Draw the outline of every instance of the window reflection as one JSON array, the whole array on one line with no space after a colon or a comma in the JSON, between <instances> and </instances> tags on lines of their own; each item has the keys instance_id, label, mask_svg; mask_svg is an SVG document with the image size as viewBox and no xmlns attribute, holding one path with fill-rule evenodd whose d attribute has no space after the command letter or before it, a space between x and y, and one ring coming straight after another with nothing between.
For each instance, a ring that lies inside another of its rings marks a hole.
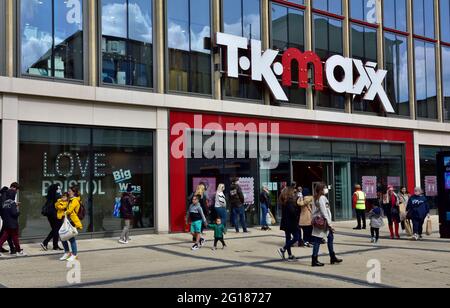
<instances>
[{"instance_id":1,"label":"window reflection","mask_svg":"<svg viewBox=\"0 0 450 308\"><path fill-rule=\"evenodd\" d=\"M207 94L212 94L211 81L211 52L204 46L211 36L210 0L167 0L168 27L169 67L170 71L169 76L169 90L188 92Z\"/></svg>"},{"instance_id":2,"label":"window reflection","mask_svg":"<svg viewBox=\"0 0 450 308\"><path fill-rule=\"evenodd\" d=\"M387 94L393 104L397 114L399 115L408 116L410 115L409 100L408 66L407 41L407 37L386 32L385 37L385 68L388 72L385 84Z\"/></svg>"},{"instance_id":3,"label":"window reflection","mask_svg":"<svg viewBox=\"0 0 450 308\"><path fill-rule=\"evenodd\" d=\"M313 14L313 42L314 50L318 55L324 61L333 55L339 54L342 55L343 51L342 21L337 19L332 18L316 14ZM315 105L320 107L340 109L345 109L345 96L333 94L326 86L324 91L317 91L315 95Z\"/></svg>"},{"instance_id":4,"label":"window reflection","mask_svg":"<svg viewBox=\"0 0 450 308\"><path fill-rule=\"evenodd\" d=\"M419 40L415 40L415 74L416 90L417 112L417 117L422 118L437 119L437 89L435 64L436 66L435 57L435 44Z\"/></svg>"},{"instance_id":5,"label":"window reflection","mask_svg":"<svg viewBox=\"0 0 450 308\"><path fill-rule=\"evenodd\" d=\"M426 37L433 38L435 37L434 24L434 0L413 0L414 34L419 35Z\"/></svg>"},{"instance_id":6,"label":"window reflection","mask_svg":"<svg viewBox=\"0 0 450 308\"><path fill-rule=\"evenodd\" d=\"M441 30L441 40L450 43L450 0L441 0L440 3L440 10Z\"/></svg>"},{"instance_id":7,"label":"window reflection","mask_svg":"<svg viewBox=\"0 0 450 308\"><path fill-rule=\"evenodd\" d=\"M407 24L406 26L407 21L406 0L389 0L387 1L383 1L383 25L388 28L394 29L406 32L407 30Z\"/></svg>"},{"instance_id":8,"label":"window reflection","mask_svg":"<svg viewBox=\"0 0 450 308\"><path fill-rule=\"evenodd\" d=\"M331 0L312 0L313 8L316 9L332 13L338 15L342 15L342 3L341 1Z\"/></svg>"},{"instance_id":9,"label":"window reflection","mask_svg":"<svg viewBox=\"0 0 450 308\"><path fill-rule=\"evenodd\" d=\"M377 21L376 0L350 0L350 10L351 18L371 23L377 23ZM391 1L393 0L388 0Z\"/></svg>"},{"instance_id":10,"label":"window reflection","mask_svg":"<svg viewBox=\"0 0 450 308\"><path fill-rule=\"evenodd\" d=\"M102 41L101 45L102 51L102 81L106 83L135 86L148 87L153 87L153 49L152 0L102 0Z\"/></svg>"},{"instance_id":11,"label":"window reflection","mask_svg":"<svg viewBox=\"0 0 450 308\"><path fill-rule=\"evenodd\" d=\"M280 51L280 57L283 52L289 48L296 48L302 51L304 50L304 14L303 10L291 8L282 5L272 4L272 48ZM306 91L302 88L298 88L298 66L293 62L292 69L293 85L289 88L284 88L285 91L289 99L290 104L306 105ZM280 104L280 102L272 102L275 104Z\"/></svg>"},{"instance_id":12,"label":"window reflection","mask_svg":"<svg viewBox=\"0 0 450 308\"><path fill-rule=\"evenodd\" d=\"M21 73L26 74L50 77L74 79L83 79L83 17L82 0L69 0L65 1L45 0L22 0L20 9L21 33Z\"/></svg>"},{"instance_id":13,"label":"window reflection","mask_svg":"<svg viewBox=\"0 0 450 308\"><path fill-rule=\"evenodd\" d=\"M360 59L364 63L368 61L377 62L377 30L374 28L366 26L362 26L357 24L351 24L351 53L353 58ZM355 111L372 112L380 114L382 111L379 101L367 101L363 100L363 96L364 95L353 97L353 108Z\"/></svg>"},{"instance_id":14,"label":"window reflection","mask_svg":"<svg viewBox=\"0 0 450 308\"><path fill-rule=\"evenodd\" d=\"M222 0L223 14L223 32L252 39L261 40L261 7L260 0ZM239 79L227 78L223 80L224 95L228 97L242 98L247 99L262 100L262 95L263 89L260 83L253 82L246 76L248 73L241 70L240 73L241 77ZM248 54L244 51L240 51L240 56Z\"/></svg>"}]
</instances>

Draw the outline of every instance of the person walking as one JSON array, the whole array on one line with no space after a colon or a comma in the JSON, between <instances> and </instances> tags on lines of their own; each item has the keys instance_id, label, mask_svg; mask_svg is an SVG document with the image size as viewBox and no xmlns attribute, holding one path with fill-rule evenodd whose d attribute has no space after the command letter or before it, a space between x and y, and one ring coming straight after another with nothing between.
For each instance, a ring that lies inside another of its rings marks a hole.
<instances>
[{"instance_id":1,"label":"person walking","mask_svg":"<svg viewBox=\"0 0 450 308\"><path fill-rule=\"evenodd\" d=\"M47 252L50 239L53 243L53 250L55 251L64 250L59 245L59 231L62 225L63 221L57 218L57 210L55 205L61 196L60 186L56 184L52 184L48 189L46 198L46 202L42 210L42 214L47 217L49 223L51 228L50 232L44 241L40 244L42 249Z\"/></svg>"},{"instance_id":2,"label":"person walking","mask_svg":"<svg viewBox=\"0 0 450 308\"><path fill-rule=\"evenodd\" d=\"M245 199L241 188L238 182L239 182L238 178L233 178L232 183L230 187L230 198L229 196L230 203L233 213L234 222L233 222L236 232L239 233L239 227L241 223L243 230L244 233L248 233L246 222L246 217L245 213L244 204Z\"/></svg>"},{"instance_id":3,"label":"person walking","mask_svg":"<svg viewBox=\"0 0 450 308\"><path fill-rule=\"evenodd\" d=\"M2 207L7 198L7 192L11 189L6 186L0 190L0 217L3 217L3 207ZM13 241L11 236L9 236L7 240L10 249L9 251L3 248L3 246L0 246L0 253L6 253L10 252L11 255L16 255L16 253ZM3 224L0 231L0 238L1 238L5 231L5 224Z\"/></svg>"},{"instance_id":4,"label":"person walking","mask_svg":"<svg viewBox=\"0 0 450 308\"><path fill-rule=\"evenodd\" d=\"M186 217L186 225L191 221L191 226L190 230L192 235L195 240L195 242L191 249L195 251L199 249L203 246L206 241L201 237L202 230L202 226L207 226L207 221L200 204L200 200L201 196L196 194L192 199L192 203L189 207Z\"/></svg>"},{"instance_id":5,"label":"person walking","mask_svg":"<svg viewBox=\"0 0 450 308\"><path fill-rule=\"evenodd\" d=\"M215 212L217 217L215 218L219 218L221 219L221 223L224 227L226 230L227 226L227 203L226 198L224 193L225 189L225 185L221 183L221 184L218 185L215 197Z\"/></svg>"},{"instance_id":6,"label":"person walking","mask_svg":"<svg viewBox=\"0 0 450 308\"><path fill-rule=\"evenodd\" d=\"M271 200L269 190L267 186L263 186L260 195L260 202L261 216L260 220L261 230L266 231L271 230L268 223L267 222L267 218L269 211L271 207Z\"/></svg>"},{"instance_id":7,"label":"person walking","mask_svg":"<svg viewBox=\"0 0 450 308\"><path fill-rule=\"evenodd\" d=\"M366 229L366 195L362 190L361 185L357 184L356 186L355 184L355 191L353 195L352 204L353 202L353 207L355 210L357 218L357 226L352 230L357 230Z\"/></svg>"},{"instance_id":8,"label":"person walking","mask_svg":"<svg viewBox=\"0 0 450 308\"><path fill-rule=\"evenodd\" d=\"M400 217L399 203L399 199L394 190L393 186L389 186L386 192L383 197L383 207L384 213L388 219L388 223L390 234L390 238L394 240L394 235L398 239L400 239L399 231Z\"/></svg>"},{"instance_id":9,"label":"person walking","mask_svg":"<svg viewBox=\"0 0 450 308\"><path fill-rule=\"evenodd\" d=\"M216 218L216 219L214 224L209 224L208 227L213 230L214 230L214 245L212 249L213 251L217 250L217 245L219 241L220 241L222 245L222 249L225 249L227 246L224 240L224 234L226 234L226 230L220 218Z\"/></svg>"},{"instance_id":10,"label":"person walking","mask_svg":"<svg viewBox=\"0 0 450 308\"><path fill-rule=\"evenodd\" d=\"M314 241L312 259L312 267L321 267L325 265L319 262L318 259L319 252L323 239L327 238L327 242L330 258L331 265L340 263L344 261L336 257L334 246L334 236L335 230L332 224L332 218L329 201L326 196L329 192L325 184L323 183L317 185L314 196L313 214L313 230L312 234Z\"/></svg>"},{"instance_id":11,"label":"person walking","mask_svg":"<svg viewBox=\"0 0 450 308\"><path fill-rule=\"evenodd\" d=\"M403 231L406 229L405 222L407 218L407 207L409 200L410 196L411 197L406 187L402 187L399 194L398 193L399 203L400 217L401 227Z\"/></svg>"},{"instance_id":12,"label":"person walking","mask_svg":"<svg viewBox=\"0 0 450 308\"><path fill-rule=\"evenodd\" d=\"M74 227L79 230L83 229L82 223L78 215L79 215L82 207L81 202L81 197L78 186L72 186L68 192L69 199L66 212L64 214L69 220ZM76 240L75 236L68 241L63 242L64 251L64 255L60 259L60 261L65 261L72 262L78 259L78 249ZM70 248L68 247L70 242Z\"/></svg>"},{"instance_id":13,"label":"person walking","mask_svg":"<svg viewBox=\"0 0 450 308\"><path fill-rule=\"evenodd\" d=\"M123 219L124 225L119 241L120 244L129 244L129 237L131 224L134 218L133 212L134 200L132 193L132 186L128 184L127 191L122 194L120 210L122 219Z\"/></svg>"},{"instance_id":14,"label":"person walking","mask_svg":"<svg viewBox=\"0 0 450 308\"><path fill-rule=\"evenodd\" d=\"M368 214L368 219L370 220L371 234L371 243L375 243L374 244L378 243L379 239L379 234L380 228L384 226L383 213L382 209L381 209L379 201L378 200L373 202L372 203L372 208L370 212Z\"/></svg>"},{"instance_id":15,"label":"person walking","mask_svg":"<svg viewBox=\"0 0 450 308\"><path fill-rule=\"evenodd\" d=\"M293 262L297 261L296 257L292 253L291 249L293 245L299 241L299 228L298 224L300 216L300 208L297 204L297 192L294 186L289 186L282 191L279 199L279 203L281 206L282 216L280 226L280 230L285 231L285 245L277 251L280 256L283 260L286 260L286 251L288 254L288 262Z\"/></svg>"},{"instance_id":16,"label":"person walking","mask_svg":"<svg viewBox=\"0 0 450 308\"><path fill-rule=\"evenodd\" d=\"M313 205L314 199L310 192L308 188L303 188L303 198L298 198L298 204L301 208L300 215L299 225L303 233L303 245L306 247L312 247L312 233L313 229L312 224L312 215Z\"/></svg>"},{"instance_id":17,"label":"person walking","mask_svg":"<svg viewBox=\"0 0 450 308\"><path fill-rule=\"evenodd\" d=\"M411 196L408 202L407 209L408 215L411 219L413 224L413 239L417 241L422 238L423 228L424 222L427 217L429 217L429 206L427 198L423 195L423 191L420 187L416 187L414 191L415 195Z\"/></svg>"},{"instance_id":18,"label":"person walking","mask_svg":"<svg viewBox=\"0 0 450 308\"><path fill-rule=\"evenodd\" d=\"M18 219L20 214L20 208L19 210L20 203L15 202L16 195L20 188L18 183L12 183L9 190L5 192L5 200L2 206L2 218L5 229L0 239L0 248L11 237L14 247L15 255L19 257L27 256L26 255L20 246L19 235L19 223Z\"/></svg>"}]
</instances>

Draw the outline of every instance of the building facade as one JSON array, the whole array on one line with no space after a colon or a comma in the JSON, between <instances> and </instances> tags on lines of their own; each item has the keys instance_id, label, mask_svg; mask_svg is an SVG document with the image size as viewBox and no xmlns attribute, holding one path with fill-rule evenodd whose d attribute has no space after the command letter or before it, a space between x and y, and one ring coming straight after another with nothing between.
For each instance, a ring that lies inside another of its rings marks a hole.
<instances>
[{"instance_id":1,"label":"building facade","mask_svg":"<svg viewBox=\"0 0 450 308\"><path fill-rule=\"evenodd\" d=\"M0 0L1 185L18 180L23 187L19 196L21 204L21 233L24 238L41 237L48 232L47 220L40 215L47 187L56 182L65 190L72 185L79 185L89 214L84 221L85 236L111 235L120 230L121 222L112 216L115 201L130 183L137 198L135 227L143 232L182 232L188 196L199 182L207 183L210 198L220 182L229 187L231 177L239 176L245 191L249 223L257 223L259 218L258 196L262 185L268 186L274 199L291 180L311 190L316 182L324 181L330 186L334 220L352 219L351 197L353 184L362 183L371 196L382 186L409 187L422 186L432 201L436 196L436 153L450 149L450 0L211 0ZM277 137L277 145L270 154L277 157L277 164L268 168L265 163L272 158L264 155L264 136ZM235 50L220 41L220 37L236 38L226 44L241 44ZM217 132L231 139L220 138L207 150ZM332 59L339 59L335 70L330 70ZM349 79L354 81L345 89L340 87ZM387 110L383 92L393 110ZM273 53L273 61L264 62Z\"/></svg>"}]
</instances>

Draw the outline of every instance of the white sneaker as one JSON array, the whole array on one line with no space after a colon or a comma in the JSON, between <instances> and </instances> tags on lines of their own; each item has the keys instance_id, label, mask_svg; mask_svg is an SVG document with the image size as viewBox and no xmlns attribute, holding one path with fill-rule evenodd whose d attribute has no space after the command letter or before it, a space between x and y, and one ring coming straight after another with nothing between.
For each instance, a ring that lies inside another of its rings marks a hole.
<instances>
[{"instance_id":1,"label":"white sneaker","mask_svg":"<svg viewBox=\"0 0 450 308\"><path fill-rule=\"evenodd\" d=\"M120 239L118 242L121 244L128 244L128 241L127 241Z\"/></svg>"},{"instance_id":2,"label":"white sneaker","mask_svg":"<svg viewBox=\"0 0 450 308\"><path fill-rule=\"evenodd\" d=\"M371 238L371 243L375 243L375 238Z\"/></svg>"},{"instance_id":3,"label":"white sneaker","mask_svg":"<svg viewBox=\"0 0 450 308\"><path fill-rule=\"evenodd\" d=\"M78 258L78 257L74 255L72 255L65 261L70 262L72 262L79 259Z\"/></svg>"},{"instance_id":4,"label":"white sneaker","mask_svg":"<svg viewBox=\"0 0 450 308\"><path fill-rule=\"evenodd\" d=\"M418 241L419 238L418 234L414 234L413 236L413 240Z\"/></svg>"},{"instance_id":5,"label":"white sneaker","mask_svg":"<svg viewBox=\"0 0 450 308\"><path fill-rule=\"evenodd\" d=\"M201 238L200 241L200 246L204 246L206 243L206 239L205 238Z\"/></svg>"},{"instance_id":6,"label":"white sneaker","mask_svg":"<svg viewBox=\"0 0 450 308\"><path fill-rule=\"evenodd\" d=\"M22 250L21 251L16 253L16 256L19 257L24 257L28 255Z\"/></svg>"},{"instance_id":7,"label":"white sneaker","mask_svg":"<svg viewBox=\"0 0 450 308\"><path fill-rule=\"evenodd\" d=\"M58 260L63 261L65 261L71 257L71 253L66 253Z\"/></svg>"}]
</instances>

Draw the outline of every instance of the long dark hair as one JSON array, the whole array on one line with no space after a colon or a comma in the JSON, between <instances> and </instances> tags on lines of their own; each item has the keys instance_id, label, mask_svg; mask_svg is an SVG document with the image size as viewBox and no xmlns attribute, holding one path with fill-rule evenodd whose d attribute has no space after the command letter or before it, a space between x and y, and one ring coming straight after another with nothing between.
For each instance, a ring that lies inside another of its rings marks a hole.
<instances>
[{"instance_id":1,"label":"long dark hair","mask_svg":"<svg viewBox=\"0 0 450 308\"><path fill-rule=\"evenodd\" d=\"M53 184L51 185L50 185L47 191L47 195L46 198L48 201L52 201L57 199L57 193L59 186L58 184Z\"/></svg>"},{"instance_id":2,"label":"long dark hair","mask_svg":"<svg viewBox=\"0 0 450 308\"><path fill-rule=\"evenodd\" d=\"M324 196L324 192L323 192L326 186L325 183L321 183L317 184L317 185L315 189L314 198L315 201L318 201L323 194Z\"/></svg>"}]
</instances>

